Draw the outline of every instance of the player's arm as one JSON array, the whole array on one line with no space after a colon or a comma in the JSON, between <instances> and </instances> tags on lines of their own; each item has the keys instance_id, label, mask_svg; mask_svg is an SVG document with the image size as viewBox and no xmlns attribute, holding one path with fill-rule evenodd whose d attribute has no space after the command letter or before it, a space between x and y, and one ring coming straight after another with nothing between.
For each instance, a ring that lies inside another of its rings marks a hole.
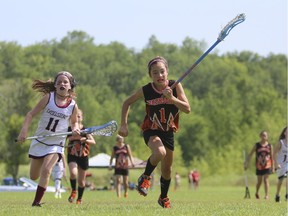
<instances>
[{"instance_id":1,"label":"player's arm","mask_svg":"<svg viewBox=\"0 0 288 216\"><path fill-rule=\"evenodd\" d=\"M140 89L130 96L123 102L121 114L121 121L120 128L118 132L120 136L126 137L128 134L128 116L130 108L130 105L134 103L141 98L143 98L143 92L142 88Z\"/></svg>"},{"instance_id":2,"label":"player's arm","mask_svg":"<svg viewBox=\"0 0 288 216\"><path fill-rule=\"evenodd\" d=\"M80 133L79 125L77 115L78 117L78 106L76 103L74 109L70 118L71 128L72 133L77 134L79 135Z\"/></svg>"},{"instance_id":3,"label":"player's arm","mask_svg":"<svg viewBox=\"0 0 288 216\"><path fill-rule=\"evenodd\" d=\"M114 150L113 148L111 155L109 165L109 169L113 168L112 167L112 162L115 156Z\"/></svg>"},{"instance_id":4,"label":"player's arm","mask_svg":"<svg viewBox=\"0 0 288 216\"><path fill-rule=\"evenodd\" d=\"M176 86L177 96L176 98L173 94L173 90L170 88L168 88L163 91L163 95L167 98L180 110L185 113L190 113L191 109L190 110L190 105L186 96L183 88L180 82Z\"/></svg>"},{"instance_id":5,"label":"player's arm","mask_svg":"<svg viewBox=\"0 0 288 216\"><path fill-rule=\"evenodd\" d=\"M129 158L131 162L132 167L136 166L135 165L133 160L132 153L130 146L127 144L127 149Z\"/></svg>"},{"instance_id":6,"label":"player's arm","mask_svg":"<svg viewBox=\"0 0 288 216\"><path fill-rule=\"evenodd\" d=\"M274 149L274 156L273 154L274 162L275 170L279 169L280 167L281 169L280 164L278 164L278 159L277 161L278 155L278 153L281 149L281 144L282 143L278 142Z\"/></svg>"},{"instance_id":7,"label":"player's arm","mask_svg":"<svg viewBox=\"0 0 288 216\"><path fill-rule=\"evenodd\" d=\"M33 118L44 109L47 104L49 100L50 95L48 94L47 94L42 97L42 98L31 111L28 112L25 118L22 128L18 137L17 140L19 143L23 143L25 140L27 136L29 129L29 127L31 123Z\"/></svg>"},{"instance_id":8,"label":"player's arm","mask_svg":"<svg viewBox=\"0 0 288 216\"><path fill-rule=\"evenodd\" d=\"M248 167L249 162L253 154L256 150L256 146L255 144L248 155L247 159L244 163L244 169L246 170Z\"/></svg>"}]
</instances>

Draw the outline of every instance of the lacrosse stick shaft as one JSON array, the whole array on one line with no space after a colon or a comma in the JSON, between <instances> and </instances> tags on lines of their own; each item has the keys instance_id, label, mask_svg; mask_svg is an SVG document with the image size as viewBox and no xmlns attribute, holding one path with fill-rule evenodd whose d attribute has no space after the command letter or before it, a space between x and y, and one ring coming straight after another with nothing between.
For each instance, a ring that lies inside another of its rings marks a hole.
<instances>
[{"instance_id":1,"label":"lacrosse stick shaft","mask_svg":"<svg viewBox=\"0 0 288 216\"><path fill-rule=\"evenodd\" d=\"M171 87L171 89L175 88L175 86L183 80L197 65L212 51L221 41L222 40L217 39L217 41L204 53L200 56L200 57L188 70L176 81L175 82Z\"/></svg>"},{"instance_id":2,"label":"lacrosse stick shaft","mask_svg":"<svg viewBox=\"0 0 288 216\"><path fill-rule=\"evenodd\" d=\"M245 177L245 186L248 187L248 182L247 173L245 169L244 173ZM245 164L246 160L246 154L245 150L243 150L244 162Z\"/></svg>"},{"instance_id":3,"label":"lacrosse stick shaft","mask_svg":"<svg viewBox=\"0 0 288 216\"><path fill-rule=\"evenodd\" d=\"M112 136L112 135L117 129L117 122L113 120L103 125L90 127L80 131L81 134L91 134L92 136L96 135L101 136ZM69 131L65 132L55 133L38 136L35 136L27 137L26 140L38 139L41 138L59 136L64 136L71 135L72 133L72 131ZM17 142L17 139L15 139L15 142Z\"/></svg>"},{"instance_id":4,"label":"lacrosse stick shaft","mask_svg":"<svg viewBox=\"0 0 288 216\"><path fill-rule=\"evenodd\" d=\"M38 139L39 138L50 137L59 136L70 135L73 133L71 132L64 132L60 133L48 134L47 135L39 136L35 136L27 137L26 140Z\"/></svg>"},{"instance_id":5,"label":"lacrosse stick shaft","mask_svg":"<svg viewBox=\"0 0 288 216\"><path fill-rule=\"evenodd\" d=\"M171 86L171 89L175 88L175 86L179 83L195 68L207 55L208 54L222 41L224 40L224 39L230 32L235 26L245 21L245 14L240 14L237 16L226 25L221 31L215 43L203 54L202 55L178 80Z\"/></svg>"}]
</instances>

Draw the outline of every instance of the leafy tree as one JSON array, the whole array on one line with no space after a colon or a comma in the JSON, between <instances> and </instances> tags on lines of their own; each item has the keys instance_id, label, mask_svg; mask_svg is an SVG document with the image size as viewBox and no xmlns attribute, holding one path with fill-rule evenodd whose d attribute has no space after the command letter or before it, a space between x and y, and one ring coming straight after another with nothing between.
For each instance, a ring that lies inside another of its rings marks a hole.
<instances>
[{"instance_id":1,"label":"leafy tree","mask_svg":"<svg viewBox=\"0 0 288 216\"><path fill-rule=\"evenodd\" d=\"M113 119L119 122L122 103L134 91L151 81L147 71L147 62L158 55L164 56L169 62L169 79L178 79L200 56L205 50L207 46L204 41L197 41L188 37L184 39L181 46L169 43L161 43L153 34L149 40L147 46L142 50L129 49L119 42L112 42L107 45L95 45L93 37L82 31L71 31L59 41L54 40L41 42L27 47L22 47L14 42L0 42L0 74L1 78L0 93L0 115L1 119L0 150L9 152L9 157L0 156L0 160L14 167L11 173L17 173L17 162L10 151L28 154L24 146L11 145L11 138L18 135L24 116L36 103L42 95L34 93L31 87L33 79L54 79L55 74L59 71L64 70L70 71L74 76L78 84L76 88L78 105L83 110L85 126L102 124ZM287 56L271 54L265 57L250 51L225 53L221 57L214 51L181 82L191 105L192 110L190 115L181 115L180 130L175 136L176 149L175 170L180 170L183 165L188 169L197 167L202 170L204 175L221 174L225 172L236 173L241 173L243 167L242 156L243 149L248 150L258 138L258 133L264 129L268 130L272 143L276 142L280 132L287 123ZM129 118L129 135L125 140L130 144L135 156L145 160L150 156L139 129L145 113L145 102L139 101L131 107ZM101 152L110 153L116 137L111 137L96 137L96 146L90 149L92 155ZM31 134L37 122L33 121L31 128ZM24 163L28 162L24 159L20 159Z\"/></svg>"}]
</instances>

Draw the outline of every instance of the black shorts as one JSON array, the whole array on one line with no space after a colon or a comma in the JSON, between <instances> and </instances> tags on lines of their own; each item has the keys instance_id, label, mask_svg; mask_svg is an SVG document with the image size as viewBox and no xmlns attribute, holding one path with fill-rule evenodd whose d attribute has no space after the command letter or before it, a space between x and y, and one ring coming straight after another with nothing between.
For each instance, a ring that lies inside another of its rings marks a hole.
<instances>
[{"instance_id":1,"label":"black shorts","mask_svg":"<svg viewBox=\"0 0 288 216\"><path fill-rule=\"evenodd\" d=\"M84 170L87 170L89 167L89 160L88 156L86 157L79 157L72 155L68 154L67 160L69 165L70 162L74 162Z\"/></svg>"},{"instance_id":2,"label":"black shorts","mask_svg":"<svg viewBox=\"0 0 288 216\"><path fill-rule=\"evenodd\" d=\"M149 138L152 136L158 136L161 140L164 146L171 150L172 151L174 151L174 132L172 131L168 131L152 130L147 130L143 132L143 135L146 145L148 145Z\"/></svg>"},{"instance_id":3,"label":"black shorts","mask_svg":"<svg viewBox=\"0 0 288 216\"><path fill-rule=\"evenodd\" d=\"M127 169L115 169L114 174L114 175L118 175L127 176L129 175L129 170Z\"/></svg>"},{"instance_id":4,"label":"black shorts","mask_svg":"<svg viewBox=\"0 0 288 216\"><path fill-rule=\"evenodd\" d=\"M270 175L272 172L272 170L271 169L267 169L261 170L256 169L256 175L259 176L268 175L266 174Z\"/></svg>"}]
</instances>

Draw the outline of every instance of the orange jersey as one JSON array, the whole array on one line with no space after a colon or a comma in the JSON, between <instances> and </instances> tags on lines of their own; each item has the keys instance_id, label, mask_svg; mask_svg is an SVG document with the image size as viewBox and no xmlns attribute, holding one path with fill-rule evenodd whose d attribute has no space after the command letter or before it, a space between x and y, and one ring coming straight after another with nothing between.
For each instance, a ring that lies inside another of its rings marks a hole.
<instances>
[{"instance_id":1,"label":"orange jersey","mask_svg":"<svg viewBox=\"0 0 288 216\"><path fill-rule=\"evenodd\" d=\"M146 105L146 115L144 119L141 127L143 131L150 129L152 130L171 131L177 132L179 125L179 109L173 104L167 98L163 97L162 93L155 88L152 83L148 83L148 84L142 87L145 101ZM173 92L173 96L177 97L176 89L174 87ZM175 81L169 80L169 86L172 86Z\"/></svg>"},{"instance_id":2,"label":"orange jersey","mask_svg":"<svg viewBox=\"0 0 288 216\"><path fill-rule=\"evenodd\" d=\"M256 146L256 169L261 170L270 169L272 166L271 147L271 144L269 144L262 146L259 142L255 144Z\"/></svg>"},{"instance_id":3,"label":"orange jersey","mask_svg":"<svg viewBox=\"0 0 288 216\"><path fill-rule=\"evenodd\" d=\"M79 135L68 135L67 138L69 142L68 143L68 154L78 157L84 157L88 156L90 152L90 148L89 144L85 143L81 143L80 140L82 136L86 137L86 135L81 136ZM69 127L68 131L71 131L71 128ZM82 130L86 129L84 127L80 130Z\"/></svg>"},{"instance_id":4,"label":"orange jersey","mask_svg":"<svg viewBox=\"0 0 288 216\"><path fill-rule=\"evenodd\" d=\"M113 150L115 154L116 159L115 168L118 169L128 169L128 150L127 145L123 145L122 147L115 146L114 145Z\"/></svg>"}]
</instances>

